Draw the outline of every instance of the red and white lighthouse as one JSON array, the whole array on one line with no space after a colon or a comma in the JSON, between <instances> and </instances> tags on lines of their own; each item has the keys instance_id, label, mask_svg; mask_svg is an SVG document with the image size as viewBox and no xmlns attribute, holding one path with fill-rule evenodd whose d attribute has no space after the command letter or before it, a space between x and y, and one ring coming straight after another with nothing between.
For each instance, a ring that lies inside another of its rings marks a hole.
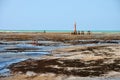
<instances>
[{"instance_id":1,"label":"red and white lighthouse","mask_svg":"<svg viewBox=\"0 0 120 80\"><path fill-rule=\"evenodd\" d=\"M74 24L74 33L76 34L77 33L76 26L76 21Z\"/></svg>"}]
</instances>

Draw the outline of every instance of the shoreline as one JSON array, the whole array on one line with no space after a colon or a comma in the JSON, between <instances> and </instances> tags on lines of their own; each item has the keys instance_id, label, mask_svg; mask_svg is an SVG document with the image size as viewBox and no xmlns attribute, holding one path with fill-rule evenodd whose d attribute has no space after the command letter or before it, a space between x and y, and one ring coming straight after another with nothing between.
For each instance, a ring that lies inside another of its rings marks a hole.
<instances>
[{"instance_id":1,"label":"shoreline","mask_svg":"<svg viewBox=\"0 0 120 80\"><path fill-rule=\"evenodd\" d=\"M7 41L5 42L16 41L32 41L36 40L40 41L33 46L49 46L51 45L56 46L56 42L61 42L67 45L69 44L70 46L63 47L56 49L52 50L50 54L41 56L38 60L30 59L20 62L10 65L10 67L9 67L14 74L11 76L3 78L0 78L0 80L10 80L8 79L15 80L22 80L44 80L42 79L51 80L58 80L56 79L60 78L60 80L70 80L74 77L75 79L82 79L82 77L87 78L86 80L92 79L91 78L95 79L96 77L100 78L109 77L115 78L113 77L120 77L119 67L120 57L120 34L119 36L120 33L114 34L102 34L82 35L73 35L66 33L20 33L0 33L1 36L0 37L1 41ZM7 49L11 51L13 50L22 51L29 50L33 48L30 48L24 50L22 47L22 50L18 48L15 48L11 49ZM45 43L41 43L41 41L54 41L54 43ZM88 44L96 44L98 45L86 46L76 46L79 45L83 45L83 44L87 45ZM1 42L1 45L6 44L4 45L9 45ZM47 79L45 78L46 76L51 78ZM103 45L100 45L101 41ZM43 65L40 67L41 63ZM33 44L31 43L26 43L29 44ZM118 42L116 41L117 39L118 41ZM106 42L107 44L107 45L105 44ZM33 49L33 50L37 50L35 49ZM113 73L115 74L110 74ZM44 61L44 65L43 63Z\"/></svg>"}]
</instances>

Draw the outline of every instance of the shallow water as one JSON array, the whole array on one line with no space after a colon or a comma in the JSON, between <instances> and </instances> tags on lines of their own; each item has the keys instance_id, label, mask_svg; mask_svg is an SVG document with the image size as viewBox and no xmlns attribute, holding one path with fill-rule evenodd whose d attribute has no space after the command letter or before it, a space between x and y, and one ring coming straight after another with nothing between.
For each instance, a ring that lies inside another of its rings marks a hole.
<instances>
[{"instance_id":1,"label":"shallow water","mask_svg":"<svg viewBox=\"0 0 120 80\"><path fill-rule=\"evenodd\" d=\"M52 44L56 44L58 45L45 46L43 45L39 46L31 44L33 42L31 41L10 41L12 42L1 41L0 44L1 42L0 47L0 76L7 76L9 73L9 69L6 68L10 65L10 64L15 63L26 60L26 59L31 58L37 59L38 58L42 55L44 55L49 54L51 50L62 47L66 47L65 46L63 43L48 41L41 41L37 43Z\"/></svg>"}]
</instances>

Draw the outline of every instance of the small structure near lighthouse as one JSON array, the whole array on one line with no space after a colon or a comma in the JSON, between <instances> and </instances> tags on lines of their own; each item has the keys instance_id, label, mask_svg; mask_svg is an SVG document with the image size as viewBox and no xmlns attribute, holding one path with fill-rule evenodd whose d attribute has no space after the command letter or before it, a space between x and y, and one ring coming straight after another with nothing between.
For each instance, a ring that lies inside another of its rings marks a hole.
<instances>
[{"instance_id":1,"label":"small structure near lighthouse","mask_svg":"<svg viewBox=\"0 0 120 80\"><path fill-rule=\"evenodd\" d=\"M85 35L85 32L83 31L77 31L76 21L75 23L74 21L74 29L72 33L70 34L77 35ZM91 35L91 31L87 31L87 35Z\"/></svg>"}]
</instances>

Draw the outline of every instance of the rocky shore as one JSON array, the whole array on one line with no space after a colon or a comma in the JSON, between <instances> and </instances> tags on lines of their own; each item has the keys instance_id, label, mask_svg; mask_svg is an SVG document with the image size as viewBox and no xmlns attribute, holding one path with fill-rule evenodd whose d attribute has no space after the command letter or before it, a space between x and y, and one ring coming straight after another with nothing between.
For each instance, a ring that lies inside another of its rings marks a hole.
<instances>
[{"instance_id":1,"label":"rocky shore","mask_svg":"<svg viewBox=\"0 0 120 80\"><path fill-rule=\"evenodd\" d=\"M66 44L70 44L70 46L56 49L50 51L50 54L42 56L38 59L27 59L27 60L16 63L14 63L8 67L11 71L11 73L12 75L8 77L1 77L0 80L119 80L120 78L120 52L119 35L113 37L113 38L109 35L108 37L108 34L104 35L104 39L102 35L102 37L96 38L98 35L98 33L96 37L95 35L89 36L90 40L84 38L78 39L76 35L71 37L74 39L64 38L63 39L63 35L69 35L67 34L62 34L61 36L57 37L54 38L55 35L51 34L49 36L53 36L49 38L47 34L41 36L39 33L39 39L36 37L37 40L50 40L63 42ZM38 41L37 46L44 45L44 43L39 43ZM78 46L82 44L82 45L87 44L89 44L89 46ZM50 44L45 44L45 46L50 46L52 43ZM10 50L16 50L16 48L12 48L14 49L7 49ZM17 51L21 51L22 50L17 48ZM53 43L55 46L59 44ZM22 37L20 40L24 40ZM96 45L90 45L92 44L98 44ZM5 38L4 40L9 40ZM86 40L81 40L81 39L85 39ZM101 44L101 43L105 43L106 44ZM29 49L24 49L27 50L31 50ZM28 38L26 39L30 39L32 38ZM33 43L29 43L27 44L31 44ZM61 34L56 34L59 35ZM94 38L92 37L95 36ZM23 48L22 51L24 50ZM95 41L94 39L95 37Z\"/></svg>"},{"instance_id":2,"label":"rocky shore","mask_svg":"<svg viewBox=\"0 0 120 80\"><path fill-rule=\"evenodd\" d=\"M77 47L75 46L67 48L63 48L52 51L54 52L49 56L42 56L40 60L29 59L21 62L10 65L9 67L14 75L11 80L21 80L19 79L17 79L16 76L19 77L21 76L23 78L20 79L25 80L28 79L32 76L31 80L44 80L45 77L51 77L45 80L57 80L57 78L60 78L60 80L71 80L73 79L70 79L70 76L77 77L74 80L78 80L86 77L87 79L85 80L89 80L89 78L88 77L92 77L97 78L95 77L103 78L107 76L108 78L111 77L120 77L120 45L99 45L101 46L83 47ZM40 78L41 76L41 79L37 79ZM5 80L4 77L3 80ZM111 74L114 73L116 74ZM17 75L19 74L20 76ZM115 80L114 78L113 80Z\"/></svg>"}]
</instances>

